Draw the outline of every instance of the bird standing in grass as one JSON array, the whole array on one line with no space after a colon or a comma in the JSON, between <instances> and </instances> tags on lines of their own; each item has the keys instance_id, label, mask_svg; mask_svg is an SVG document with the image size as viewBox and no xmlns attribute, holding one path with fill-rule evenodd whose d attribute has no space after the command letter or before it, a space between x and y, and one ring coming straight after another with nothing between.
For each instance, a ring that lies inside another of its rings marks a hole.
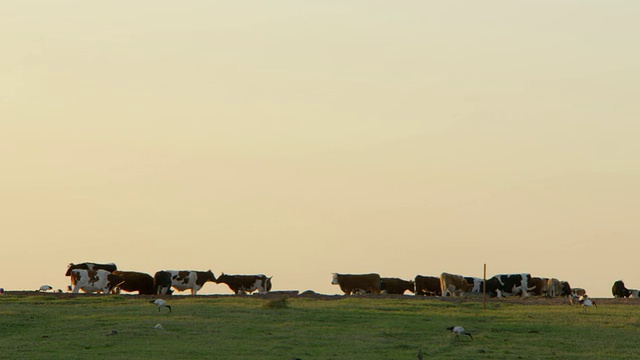
<instances>
[{"instance_id":1,"label":"bird standing in grass","mask_svg":"<svg viewBox=\"0 0 640 360\"><path fill-rule=\"evenodd\" d=\"M452 332L452 333L456 335L456 338L459 342L460 338L460 335L467 335L473 340L471 333L467 332L466 332L464 328L460 326L452 326L454 327L449 327L446 329Z\"/></svg>"},{"instance_id":2,"label":"bird standing in grass","mask_svg":"<svg viewBox=\"0 0 640 360\"><path fill-rule=\"evenodd\" d=\"M158 307L158 310L159 312L162 307L167 307L169 310L170 313L172 311L171 306L166 303L163 299L154 299L156 300L151 300L150 302Z\"/></svg>"}]
</instances>

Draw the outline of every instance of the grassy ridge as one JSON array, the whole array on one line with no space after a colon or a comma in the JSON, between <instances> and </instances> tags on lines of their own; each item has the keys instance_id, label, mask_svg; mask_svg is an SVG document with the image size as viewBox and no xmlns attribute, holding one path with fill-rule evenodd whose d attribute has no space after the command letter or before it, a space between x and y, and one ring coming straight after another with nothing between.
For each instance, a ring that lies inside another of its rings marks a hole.
<instances>
[{"instance_id":1,"label":"grassy ridge","mask_svg":"<svg viewBox=\"0 0 640 360\"><path fill-rule=\"evenodd\" d=\"M44 295L32 296L6 295L0 298L0 357L10 359L255 359L415 359L419 347L427 358L450 359L626 359L637 358L637 340L640 336L640 307L625 305L605 305L583 312L581 308L566 305L520 304L506 302L491 302L484 311L480 302L463 302L353 297L330 301L299 297L280 300L251 297L200 297L178 296L167 299L173 307L172 314L165 309L159 312L148 298L129 296L82 296L63 298ZM458 341L444 328L460 324L473 333L474 341L467 338ZM154 329L160 323L165 330ZM107 335L116 330L118 335Z\"/></svg>"}]
</instances>

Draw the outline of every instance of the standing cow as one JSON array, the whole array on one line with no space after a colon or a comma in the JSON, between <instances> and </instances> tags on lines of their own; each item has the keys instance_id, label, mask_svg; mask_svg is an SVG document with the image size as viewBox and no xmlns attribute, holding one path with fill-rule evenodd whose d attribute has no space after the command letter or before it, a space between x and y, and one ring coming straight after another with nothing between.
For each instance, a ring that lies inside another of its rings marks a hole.
<instances>
[{"instance_id":1,"label":"standing cow","mask_svg":"<svg viewBox=\"0 0 640 360\"><path fill-rule=\"evenodd\" d=\"M101 269L95 270L79 269L75 269L70 272L71 283L73 287L72 293L77 293L81 290L86 293L101 292L104 294L108 294L118 286L122 284L125 280L120 276L116 275L106 270Z\"/></svg>"},{"instance_id":2,"label":"standing cow","mask_svg":"<svg viewBox=\"0 0 640 360\"><path fill-rule=\"evenodd\" d=\"M155 287L158 294L169 294L171 286L172 287L179 291L183 291L189 289L191 290L191 295L197 295L197 293L208 281L215 282L216 278L211 270L205 271L171 270L164 270L156 273L154 277Z\"/></svg>"},{"instance_id":3,"label":"standing cow","mask_svg":"<svg viewBox=\"0 0 640 360\"><path fill-rule=\"evenodd\" d=\"M257 292L263 294L268 292L272 289L271 277L268 277L262 274L256 275L229 275L223 273L217 278L216 283L219 284L224 283L237 295L248 293L251 293L257 290Z\"/></svg>"},{"instance_id":4,"label":"standing cow","mask_svg":"<svg viewBox=\"0 0 640 360\"><path fill-rule=\"evenodd\" d=\"M466 292L470 291L473 285L466 280L464 276L443 272L440 277L440 281L442 297L446 297L448 293L452 296L462 296Z\"/></svg>"},{"instance_id":5,"label":"standing cow","mask_svg":"<svg viewBox=\"0 0 640 360\"><path fill-rule=\"evenodd\" d=\"M345 274L333 273L332 285L339 285L344 294L347 295L361 291L369 292L379 294L381 291L381 279L379 274Z\"/></svg>"},{"instance_id":6,"label":"standing cow","mask_svg":"<svg viewBox=\"0 0 640 360\"><path fill-rule=\"evenodd\" d=\"M527 273L523 273L521 274L506 274L496 275L487 280L486 291L494 297L498 297L521 294L522 297L526 297L530 295L527 293L535 288L529 286L531 279L531 275Z\"/></svg>"},{"instance_id":7,"label":"standing cow","mask_svg":"<svg viewBox=\"0 0 640 360\"><path fill-rule=\"evenodd\" d=\"M116 271L117 267L115 263L102 264L90 262L86 262L78 264L70 263L64 276L71 276L71 271L76 269L95 270L101 269L110 272Z\"/></svg>"},{"instance_id":8,"label":"standing cow","mask_svg":"<svg viewBox=\"0 0 640 360\"><path fill-rule=\"evenodd\" d=\"M431 276L427 276L417 275L414 280L415 286L415 295L438 296L442 294L441 290L440 281L440 277Z\"/></svg>"},{"instance_id":9,"label":"standing cow","mask_svg":"<svg viewBox=\"0 0 640 360\"><path fill-rule=\"evenodd\" d=\"M141 295L152 295L157 293L154 287L154 279L148 274L139 272L129 271L117 271L117 270L112 273L119 276L123 277L123 283L118 286L116 290L119 293L120 290L131 292L137 291Z\"/></svg>"},{"instance_id":10,"label":"standing cow","mask_svg":"<svg viewBox=\"0 0 640 360\"><path fill-rule=\"evenodd\" d=\"M381 277L381 293L394 294L399 294L401 295L405 293L405 291L409 291L413 293L415 292L415 285L413 281L409 281L397 278Z\"/></svg>"}]
</instances>

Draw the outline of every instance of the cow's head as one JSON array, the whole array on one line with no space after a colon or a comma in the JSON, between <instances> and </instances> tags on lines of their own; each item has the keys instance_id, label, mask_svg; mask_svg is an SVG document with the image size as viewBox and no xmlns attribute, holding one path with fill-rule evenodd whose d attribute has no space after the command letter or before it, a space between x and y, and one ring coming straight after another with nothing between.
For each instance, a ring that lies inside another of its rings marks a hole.
<instances>
[{"instance_id":1,"label":"cow's head","mask_svg":"<svg viewBox=\"0 0 640 360\"><path fill-rule=\"evenodd\" d=\"M65 276L69 276L71 275L71 271L72 271L75 265L73 263L69 263L68 267L66 271Z\"/></svg>"},{"instance_id":2,"label":"cow's head","mask_svg":"<svg viewBox=\"0 0 640 360\"><path fill-rule=\"evenodd\" d=\"M331 284L335 285L339 285L338 278L338 273L333 273L333 278Z\"/></svg>"},{"instance_id":3,"label":"cow's head","mask_svg":"<svg viewBox=\"0 0 640 360\"><path fill-rule=\"evenodd\" d=\"M205 281L209 281L216 282L216 278L212 271L213 270L208 270L208 271L204 273L204 279Z\"/></svg>"},{"instance_id":4,"label":"cow's head","mask_svg":"<svg viewBox=\"0 0 640 360\"><path fill-rule=\"evenodd\" d=\"M217 279L216 279L213 281L219 284L219 283L223 283L227 280L228 276L222 272L221 272Z\"/></svg>"}]
</instances>

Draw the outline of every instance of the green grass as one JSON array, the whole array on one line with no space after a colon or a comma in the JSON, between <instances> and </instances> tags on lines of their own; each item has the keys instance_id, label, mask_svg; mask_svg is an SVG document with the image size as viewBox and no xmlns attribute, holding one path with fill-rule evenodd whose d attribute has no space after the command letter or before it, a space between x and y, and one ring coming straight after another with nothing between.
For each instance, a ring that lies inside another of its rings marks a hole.
<instances>
[{"instance_id":1,"label":"green grass","mask_svg":"<svg viewBox=\"0 0 640 360\"><path fill-rule=\"evenodd\" d=\"M580 308L567 305L537 304L519 304L497 301L489 303L485 311L479 302L457 302L452 301L354 297L335 300L321 300L295 297L284 300L249 297L200 297L178 296L166 299L174 309L158 311L148 298L129 296L80 296L65 299L46 295L28 296L7 295L0 297L0 358L15 359L283 359L415 359L419 347L427 358L446 359L637 359L637 341L640 337L640 307L628 305L607 305L585 312ZM444 329L453 325L462 325L474 335L473 342L467 337L459 341ZM154 329L160 323L165 330ZM106 335L115 329L118 335Z\"/></svg>"}]
</instances>

